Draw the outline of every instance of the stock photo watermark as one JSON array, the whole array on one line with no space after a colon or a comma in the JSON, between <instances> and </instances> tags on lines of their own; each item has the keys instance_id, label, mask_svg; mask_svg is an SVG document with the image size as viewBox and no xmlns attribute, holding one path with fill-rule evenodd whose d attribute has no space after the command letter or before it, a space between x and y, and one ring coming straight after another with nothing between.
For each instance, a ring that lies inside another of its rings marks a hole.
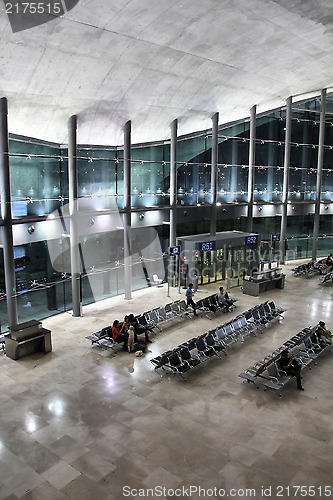
<instances>
[{"instance_id":1,"label":"stock photo watermark","mask_svg":"<svg viewBox=\"0 0 333 500\"><path fill-rule=\"evenodd\" d=\"M80 0L50 0L33 2L33 1L28 2L21 0L4 0L4 8L9 20L13 33L14 33L29 29L46 23L64 15L67 12L73 9L78 4Z\"/></svg>"},{"instance_id":2,"label":"stock photo watermark","mask_svg":"<svg viewBox=\"0 0 333 500\"><path fill-rule=\"evenodd\" d=\"M249 498L253 499L260 498L307 498L311 497L316 498L327 498L332 497L332 486L296 485L284 486L280 485L272 486L262 486L255 488L232 488L228 489L216 487L204 488L198 485L183 486L176 488L169 488L159 485L152 488L142 488L138 489L125 485L122 491L124 497L137 498L192 498L193 496L201 498Z\"/></svg>"}]
</instances>

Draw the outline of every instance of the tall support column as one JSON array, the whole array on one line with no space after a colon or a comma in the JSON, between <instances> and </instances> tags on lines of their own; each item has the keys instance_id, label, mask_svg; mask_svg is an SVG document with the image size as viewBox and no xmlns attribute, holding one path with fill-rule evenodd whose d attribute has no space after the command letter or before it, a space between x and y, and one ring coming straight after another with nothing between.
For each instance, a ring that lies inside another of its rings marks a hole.
<instances>
[{"instance_id":1,"label":"tall support column","mask_svg":"<svg viewBox=\"0 0 333 500\"><path fill-rule=\"evenodd\" d=\"M178 123L176 118L171 125L171 134L170 157L170 241L169 246L176 246L176 236L177 214L176 212L177 208L177 133Z\"/></svg>"},{"instance_id":2,"label":"tall support column","mask_svg":"<svg viewBox=\"0 0 333 500\"><path fill-rule=\"evenodd\" d=\"M217 196L217 185L218 177L217 173L218 153L218 128L219 114L215 113L212 118L212 145L211 168L211 210L210 233L211 236L215 236L216 234L217 206L216 208Z\"/></svg>"},{"instance_id":3,"label":"tall support column","mask_svg":"<svg viewBox=\"0 0 333 500\"><path fill-rule=\"evenodd\" d=\"M124 211L124 278L125 300L131 300L132 296L132 263L131 252L132 246L131 223L131 121L127 121L124 127Z\"/></svg>"},{"instance_id":4,"label":"tall support column","mask_svg":"<svg viewBox=\"0 0 333 500\"><path fill-rule=\"evenodd\" d=\"M82 312L81 283L80 272L79 233L78 222L78 191L77 168L77 118L75 114L68 119L68 170L69 192L69 204L70 226L70 254L72 283L72 297L73 317L77 317L81 316Z\"/></svg>"},{"instance_id":5,"label":"tall support column","mask_svg":"<svg viewBox=\"0 0 333 500\"><path fill-rule=\"evenodd\" d=\"M231 168L230 177L231 177L230 182L230 190L231 194L229 200L234 201L238 197L237 192L239 191L238 184L238 167L235 165L238 165L238 142L237 138L233 138L232 141L232 149L231 153L232 157L231 160L232 164ZM233 136L237 137L237 130L237 126L233 126Z\"/></svg>"},{"instance_id":6,"label":"tall support column","mask_svg":"<svg viewBox=\"0 0 333 500\"><path fill-rule=\"evenodd\" d=\"M253 227L253 200L254 178L255 149L256 129L256 106L253 106L250 111L250 133L249 156L249 161L248 184L248 207L247 226L247 230L252 233Z\"/></svg>"},{"instance_id":7,"label":"tall support column","mask_svg":"<svg viewBox=\"0 0 333 500\"><path fill-rule=\"evenodd\" d=\"M283 188L283 195L282 216L281 220L280 241L280 259L281 263L285 264L286 244L287 216L288 201L289 181L290 152L291 148L291 126L292 104L292 98L288 97L286 101L286 121L285 144L284 165Z\"/></svg>"},{"instance_id":8,"label":"tall support column","mask_svg":"<svg viewBox=\"0 0 333 500\"><path fill-rule=\"evenodd\" d=\"M177 136L178 122L176 118L171 124L171 133L170 156L170 223L169 246L172 247L176 245L177 229ZM168 255L168 297L170 285L175 284L176 270L175 256Z\"/></svg>"},{"instance_id":9,"label":"tall support column","mask_svg":"<svg viewBox=\"0 0 333 500\"><path fill-rule=\"evenodd\" d=\"M317 170L316 195L315 211L313 233L313 237L312 258L314 261L317 257L318 239L319 232L320 212L321 195L322 185L322 176L323 160L324 150L325 128L326 99L326 89L321 90L321 107L320 118L319 141L318 149Z\"/></svg>"},{"instance_id":10,"label":"tall support column","mask_svg":"<svg viewBox=\"0 0 333 500\"><path fill-rule=\"evenodd\" d=\"M8 321L8 325L13 326L18 324L15 277L14 252L13 240L11 207L10 184L9 155L8 128L8 107L6 98L0 98L0 172L1 206L1 213L4 225L3 230L3 244L4 266L6 294Z\"/></svg>"}]
</instances>

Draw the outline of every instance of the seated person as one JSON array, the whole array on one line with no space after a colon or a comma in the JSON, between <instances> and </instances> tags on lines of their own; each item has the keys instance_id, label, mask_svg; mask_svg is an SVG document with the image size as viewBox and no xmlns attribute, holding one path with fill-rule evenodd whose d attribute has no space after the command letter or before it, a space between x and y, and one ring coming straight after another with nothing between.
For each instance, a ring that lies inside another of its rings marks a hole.
<instances>
[{"instance_id":1,"label":"seated person","mask_svg":"<svg viewBox=\"0 0 333 500\"><path fill-rule=\"evenodd\" d=\"M333 265L333 255L331 254L329 254L326 260L326 265L332 267Z\"/></svg>"},{"instance_id":2,"label":"seated person","mask_svg":"<svg viewBox=\"0 0 333 500\"><path fill-rule=\"evenodd\" d=\"M124 323L121 324L118 320L114 320L112 328L112 336L115 342L119 343L123 342L123 349L127 351L128 349L128 345L127 347L128 341L128 334L126 330L125 332L125 328Z\"/></svg>"},{"instance_id":3,"label":"seated person","mask_svg":"<svg viewBox=\"0 0 333 500\"><path fill-rule=\"evenodd\" d=\"M122 325L123 325L124 331L128 332L129 326L131 326L130 319L129 321L129 316L127 315L125 315L124 318Z\"/></svg>"},{"instance_id":4,"label":"seated person","mask_svg":"<svg viewBox=\"0 0 333 500\"><path fill-rule=\"evenodd\" d=\"M320 321L319 324L319 326L316 332L319 342L325 342L323 343L331 344L332 342L332 333L327 328L324 321Z\"/></svg>"},{"instance_id":5,"label":"seated person","mask_svg":"<svg viewBox=\"0 0 333 500\"><path fill-rule=\"evenodd\" d=\"M281 352L281 356L277 363L279 369L285 372L289 375L297 377L296 378L297 384L297 388L302 391L304 391L304 388L302 387L301 378L302 378L300 374L301 372L301 366L297 361L296 359L289 358L288 355L288 350L286 349Z\"/></svg>"},{"instance_id":6,"label":"seated person","mask_svg":"<svg viewBox=\"0 0 333 500\"><path fill-rule=\"evenodd\" d=\"M217 296L218 302L220 306L222 306L226 307L226 312L229 312L230 307L234 306L233 305L233 303L229 298L228 294L226 291L225 292L223 287L220 287Z\"/></svg>"},{"instance_id":7,"label":"seated person","mask_svg":"<svg viewBox=\"0 0 333 500\"><path fill-rule=\"evenodd\" d=\"M144 334L145 336L145 340L147 343L151 343L151 340L149 339L147 327L141 325L138 321L134 316L134 314L129 314L128 319L129 325L132 325L134 328L134 341L137 342L138 340L138 335Z\"/></svg>"}]
</instances>

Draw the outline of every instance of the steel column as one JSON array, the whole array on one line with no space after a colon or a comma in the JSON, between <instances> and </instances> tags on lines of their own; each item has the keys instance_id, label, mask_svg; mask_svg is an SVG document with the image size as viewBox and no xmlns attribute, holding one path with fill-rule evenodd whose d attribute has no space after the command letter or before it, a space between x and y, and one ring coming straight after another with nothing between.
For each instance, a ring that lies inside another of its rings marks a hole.
<instances>
[{"instance_id":1,"label":"steel column","mask_svg":"<svg viewBox=\"0 0 333 500\"><path fill-rule=\"evenodd\" d=\"M169 246L176 246L176 236L177 214L176 212L177 208L177 131L178 123L176 118L171 125L171 134L170 157L170 241Z\"/></svg>"},{"instance_id":2,"label":"steel column","mask_svg":"<svg viewBox=\"0 0 333 500\"><path fill-rule=\"evenodd\" d=\"M72 283L72 297L73 317L78 317L82 315L81 281L80 272L79 234L78 223L78 191L77 168L77 118L75 114L68 119L68 170L69 192L69 204L70 226L70 254Z\"/></svg>"},{"instance_id":3,"label":"steel column","mask_svg":"<svg viewBox=\"0 0 333 500\"><path fill-rule=\"evenodd\" d=\"M3 245L4 267L8 324L10 326L18 325L16 291L14 255L14 251L12 227L11 200L10 185L9 151L8 132L8 107L6 98L0 98L0 177L1 199L1 214L3 221Z\"/></svg>"},{"instance_id":4,"label":"steel column","mask_svg":"<svg viewBox=\"0 0 333 500\"><path fill-rule=\"evenodd\" d=\"M250 111L250 132L249 155L249 161L248 184L248 205L247 226L247 230L252 233L253 227L253 200L254 178L255 150L256 128L256 106L254 105Z\"/></svg>"},{"instance_id":5,"label":"steel column","mask_svg":"<svg viewBox=\"0 0 333 500\"><path fill-rule=\"evenodd\" d=\"M131 121L127 121L124 127L124 211L124 280L125 300L132 300L132 261L131 252L132 248L131 221Z\"/></svg>"},{"instance_id":6,"label":"steel column","mask_svg":"<svg viewBox=\"0 0 333 500\"><path fill-rule=\"evenodd\" d=\"M284 165L283 188L283 195L282 216L281 220L280 241L280 259L281 263L285 264L286 244L287 216L288 201L289 181L290 152L291 148L291 127L292 105L292 99L290 95L286 101L286 120L285 143Z\"/></svg>"},{"instance_id":7,"label":"steel column","mask_svg":"<svg viewBox=\"0 0 333 500\"><path fill-rule=\"evenodd\" d=\"M218 128L219 114L215 113L212 118L212 145L211 168L211 209L210 232L211 236L215 236L216 234L217 206L216 208L217 196L217 185L218 177L217 173L218 153Z\"/></svg>"},{"instance_id":8,"label":"steel column","mask_svg":"<svg viewBox=\"0 0 333 500\"><path fill-rule=\"evenodd\" d=\"M313 233L313 237L312 258L314 261L317 257L318 241L319 232L320 214L321 195L322 185L322 177L323 161L324 151L325 129L326 100L326 89L321 90L321 106L320 117L319 140L318 150L317 167L316 197L315 210Z\"/></svg>"}]
</instances>

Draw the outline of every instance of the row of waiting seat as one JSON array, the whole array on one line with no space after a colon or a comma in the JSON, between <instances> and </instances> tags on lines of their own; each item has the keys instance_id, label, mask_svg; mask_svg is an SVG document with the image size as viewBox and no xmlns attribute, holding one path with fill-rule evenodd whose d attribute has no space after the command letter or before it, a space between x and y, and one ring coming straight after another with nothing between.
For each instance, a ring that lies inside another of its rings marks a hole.
<instances>
[{"instance_id":1,"label":"row of waiting seat","mask_svg":"<svg viewBox=\"0 0 333 500\"><path fill-rule=\"evenodd\" d=\"M228 309L228 307L219 303L216 293L212 295L207 297L199 300L196 302L196 306L197 310L205 311L207 319L212 319L209 313L213 312L214 313L220 311L225 313ZM234 298L230 297L228 299L231 304L229 307L236 307L235 302L239 300Z\"/></svg>"},{"instance_id":2,"label":"row of waiting seat","mask_svg":"<svg viewBox=\"0 0 333 500\"><path fill-rule=\"evenodd\" d=\"M333 281L333 271L331 271L326 274L320 277L319 280L320 283L332 283Z\"/></svg>"},{"instance_id":3,"label":"row of waiting seat","mask_svg":"<svg viewBox=\"0 0 333 500\"><path fill-rule=\"evenodd\" d=\"M168 369L172 372L179 375L186 380L185 373L194 368L213 356L220 358L221 351L226 355L226 348L239 340L244 341L244 338L257 330L262 331L261 326L265 326L274 319L280 318L284 310L275 306L274 302L266 302L251 308L238 316L231 321L193 338L162 354L150 360L156 370L159 368ZM265 314L265 308L268 310Z\"/></svg>"},{"instance_id":4,"label":"row of waiting seat","mask_svg":"<svg viewBox=\"0 0 333 500\"><path fill-rule=\"evenodd\" d=\"M326 264L326 259L322 259L317 261L311 261L307 263L301 264L295 268L292 269L294 276L304 276L310 278L316 274L325 275L331 271L331 267Z\"/></svg>"},{"instance_id":5,"label":"row of waiting seat","mask_svg":"<svg viewBox=\"0 0 333 500\"><path fill-rule=\"evenodd\" d=\"M147 327L156 328L161 331L162 330L161 325L179 318L192 317L192 308L187 309L185 300L178 300L173 302L146 312L137 317L140 324ZM221 311L226 312L226 306L221 306L217 300L217 293L196 301L196 310L205 312L205 313ZM238 299L229 299L234 304ZM206 315L210 320L211 318L207 313Z\"/></svg>"},{"instance_id":6,"label":"row of waiting seat","mask_svg":"<svg viewBox=\"0 0 333 500\"><path fill-rule=\"evenodd\" d=\"M143 326L153 331L156 329L162 331L161 326L178 319L191 318L193 317L193 313L192 309L187 309L186 306L185 300L178 300L160 307L149 310L141 314L136 316L137 321ZM107 326L101 330L85 337L94 344L104 347L114 349L117 344L114 341L111 334L112 326ZM200 300L196 304L197 310L202 311L206 313L219 311L225 311L225 307L219 305L216 293ZM229 299L234 303L237 299ZM208 314L205 315L211 319Z\"/></svg>"},{"instance_id":7,"label":"row of waiting seat","mask_svg":"<svg viewBox=\"0 0 333 500\"><path fill-rule=\"evenodd\" d=\"M161 331L160 325L172 320L191 316L189 312L186 308L185 300L178 300L161 307L150 310L136 316L135 318L140 324L142 326L152 331L156 328ZM114 349L117 344L114 340L111 333L112 329L111 325L103 328L99 331L85 337L93 344L108 348Z\"/></svg>"},{"instance_id":8,"label":"row of waiting seat","mask_svg":"<svg viewBox=\"0 0 333 500\"><path fill-rule=\"evenodd\" d=\"M291 356L299 362L302 368L307 367L314 363L318 356L324 352L332 345L320 340L316 333L319 324L312 327L305 328L291 338L278 348L264 358L248 368L243 372L237 375L245 380L242 381L255 384L258 388L262 385L264 389L268 388L278 391L281 397L280 390L293 378L284 371L279 368L278 361L281 356L281 352L287 348L290 352Z\"/></svg>"}]
</instances>

